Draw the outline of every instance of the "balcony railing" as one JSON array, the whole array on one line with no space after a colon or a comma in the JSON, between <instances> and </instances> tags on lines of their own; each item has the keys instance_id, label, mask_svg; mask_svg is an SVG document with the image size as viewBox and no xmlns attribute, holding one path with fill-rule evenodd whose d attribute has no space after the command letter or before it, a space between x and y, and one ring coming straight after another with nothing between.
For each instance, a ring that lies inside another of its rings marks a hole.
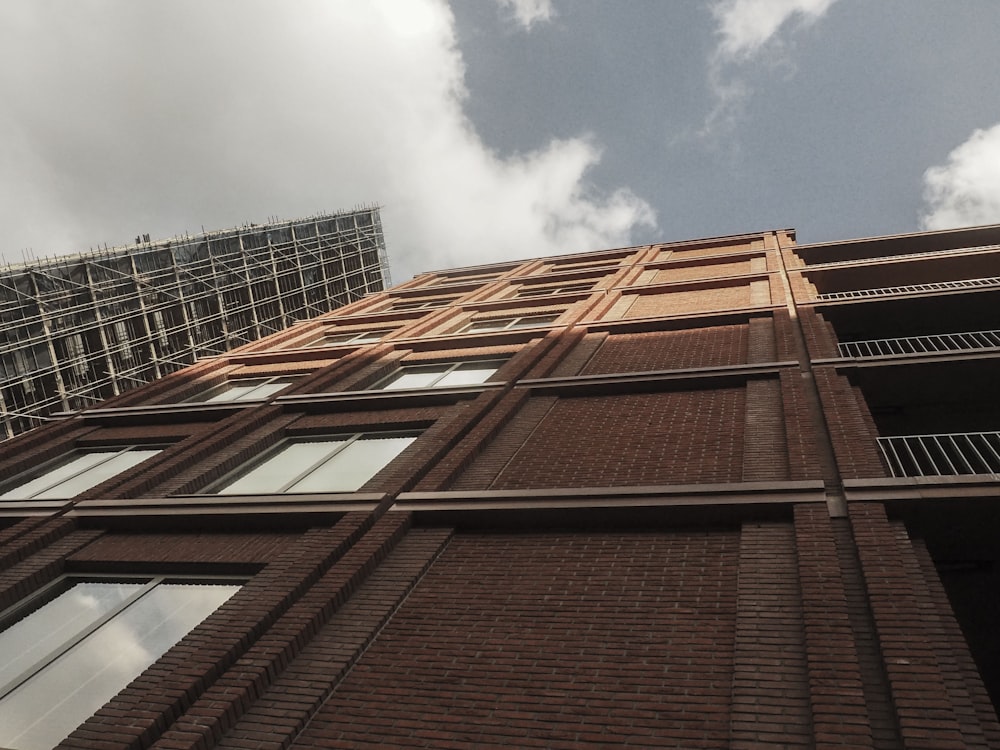
<instances>
[{"instance_id":1,"label":"balcony railing","mask_svg":"<svg viewBox=\"0 0 1000 750\"><path fill-rule=\"evenodd\" d=\"M1000 244L987 245L939 250L929 250L904 254L881 256L842 261L833 261L822 263L809 264L810 268L821 268L851 265L872 261L891 261L925 257L931 255L947 255L983 251L991 251L1000 250Z\"/></svg>"},{"instance_id":2,"label":"balcony railing","mask_svg":"<svg viewBox=\"0 0 1000 750\"><path fill-rule=\"evenodd\" d=\"M967 332L937 334L909 337L874 339L838 343L838 349L841 357L857 358L953 351L965 351L1000 347L1000 330L984 330Z\"/></svg>"},{"instance_id":3,"label":"balcony railing","mask_svg":"<svg viewBox=\"0 0 1000 750\"><path fill-rule=\"evenodd\" d=\"M902 286L855 290L819 294L817 300L830 300L863 298L931 291L946 291L950 290L980 287L988 287L1000 285L1000 277L986 277L982 278L968 279Z\"/></svg>"},{"instance_id":4,"label":"balcony railing","mask_svg":"<svg viewBox=\"0 0 1000 750\"><path fill-rule=\"evenodd\" d=\"M922 477L994 474L1000 473L1000 432L974 432L944 434L879 437L878 442L883 457L893 477Z\"/></svg>"}]
</instances>

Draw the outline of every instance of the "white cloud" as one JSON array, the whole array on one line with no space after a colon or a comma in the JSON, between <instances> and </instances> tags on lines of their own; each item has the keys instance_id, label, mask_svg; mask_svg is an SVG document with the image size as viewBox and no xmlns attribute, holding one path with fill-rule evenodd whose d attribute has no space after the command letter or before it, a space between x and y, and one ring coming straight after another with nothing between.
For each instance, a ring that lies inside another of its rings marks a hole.
<instances>
[{"instance_id":1,"label":"white cloud","mask_svg":"<svg viewBox=\"0 0 1000 750\"><path fill-rule=\"evenodd\" d=\"M500 7L511 14L514 20L528 30L536 23L551 21L556 14L551 0L496 0Z\"/></svg>"},{"instance_id":2,"label":"white cloud","mask_svg":"<svg viewBox=\"0 0 1000 750\"><path fill-rule=\"evenodd\" d=\"M397 281L421 270L628 244L633 228L655 224L651 207L626 188L603 193L587 182L588 170L600 160L600 149L587 136L552 142L540 151L503 158L485 146L465 114L464 62L456 44L454 20L444 0L376 0L362 4L309 0L293 6L256 0L199 1L107 0L65 4L49 0L8 0L0 7L0 218L5 226L3 252L13 262L25 246L40 254L76 252L101 243L126 244L140 232L163 237L278 217L289 218L370 203L382 203L387 242Z\"/></svg>"},{"instance_id":3,"label":"white cloud","mask_svg":"<svg viewBox=\"0 0 1000 750\"><path fill-rule=\"evenodd\" d=\"M924 174L924 197L926 206L920 221L924 229L932 230L995 223L1000 223L1000 122L986 130L976 129L969 138L950 153L945 164L931 167Z\"/></svg>"},{"instance_id":4,"label":"white cloud","mask_svg":"<svg viewBox=\"0 0 1000 750\"><path fill-rule=\"evenodd\" d=\"M760 53L776 36L783 26L796 24L800 27L811 25L824 15L835 0L718 0L710 9L718 24L717 33L720 39L715 55L726 61L744 62Z\"/></svg>"},{"instance_id":5,"label":"white cloud","mask_svg":"<svg viewBox=\"0 0 1000 750\"><path fill-rule=\"evenodd\" d=\"M716 33L718 41L709 61L709 83L716 102L701 131L702 136L714 136L731 130L741 114L746 101L752 94L752 88L746 81L746 66L765 57L770 66L791 64L786 55L786 39L788 32L805 28L816 23L837 0L716 0L709 8L717 24Z\"/></svg>"}]
</instances>

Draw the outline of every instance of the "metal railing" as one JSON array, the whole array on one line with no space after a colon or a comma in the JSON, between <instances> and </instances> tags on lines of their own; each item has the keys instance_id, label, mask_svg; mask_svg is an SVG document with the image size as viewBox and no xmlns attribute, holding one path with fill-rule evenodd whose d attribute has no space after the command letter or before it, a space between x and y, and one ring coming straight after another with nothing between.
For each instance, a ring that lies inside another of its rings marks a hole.
<instances>
[{"instance_id":1,"label":"metal railing","mask_svg":"<svg viewBox=\"0 0 1000 750\"><path fill-rule=\"evenodd\" d=\"M987 251L1000 250L999 244L947 249L936 249L895 255L875 256L843 261L833 261L821 263L809 264L809 268L821 268L850 265L873 261L892 261L925 257L929 255L948 255L981 251Z\"/></svg>"},{"instance_id":2,"label":"metal railing","mask_svg":"<svg viewBox=\"0 0 1000 750\"><path fill-rule=\"evenodd\" d=\"M1000 432L973 432L942 434L879 437L878 443L883 457L893 477L921 477L996 474L1000 473Z\"/></svg>"},{"instance_id":3,"label":"metal railing","mask_svg":"<svg viewBox=\"0 0 1000 750\"><path fill-rule=\"evenodd\" d=\"M862 298L930 291L946 291L956 289L996 286L1000 284L1000 277L985 277L981 278L968 279L902 286L823 293L817 296L817 300L829 300Z\"/></svg>"},{"instance_id":4,"label":"metal railing","mask_svg":"<svg viewBox=\"0 0 1000 750\"><path fill-rule=\"evenodd\" d=\"M967 332L934 334L909 337L874 339L837 343L840 357L862 358L907 354L917 354L950 351L964 351L1000 347L1000 330L983 330Z\"/></svg>"}]
</instances>

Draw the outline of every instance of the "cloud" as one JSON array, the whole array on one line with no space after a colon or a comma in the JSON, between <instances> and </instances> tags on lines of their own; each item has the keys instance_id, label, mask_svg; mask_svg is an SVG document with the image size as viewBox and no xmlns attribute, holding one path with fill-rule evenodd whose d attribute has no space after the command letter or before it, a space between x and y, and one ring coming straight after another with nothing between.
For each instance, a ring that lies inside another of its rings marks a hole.
<instances>
[{"instance_id":1,"label":"cloud","mask_svg":"<svg viewBox=\"0 0 1000 750\"><path fill-rule=\"evenodd\" d=\"M723 60L738 63L745 62L760 53L776 36L783 26L791 22L803 27L813 24L826 13L835 0L719 0L710 9L718 24L717 34L720 38L715 54Z\"/></svg>"},{"instance_id":2,"label":"cloud","mask_svg":"<svg viewBox=\"0 0 1000 750\"><path fill-rule=\"evenodd\" d=\"M752 94L752 87L747 83L745 73L746 66L765 57L770 66L790 65L785 53L786 42L781 35L783 31L800 30L813 24L823 16L836 0L716 0L709 8L716 22L716 34L718 41L709 60L709 83L716 102L700 133L704 137L729 132L740 116L746 101Z\"/></svg>"},{"instance_id":3,"label":"cloud","mask_svg":"<svg viewBox=\"0 0 1000 750\"><path fill-rule=\"evenodd\" d=\"M556 14L551 0L496 0L502 9L510 13L514 20L528 30L536 23L551 21Z\"/></svg>"},{"instance_id":4,"label":"cloud","mask_svg":"<svg viewBox=\"0 0 1000 750\"><path fill-rule=\"evenodd\" d=\"M262 221L271 216L291 218L372 203L380 204L395 279L436 268L628 244L633 229L655 225L652 208L627 188L603 191L589 182L589 172L602 154L592 135L553 141L539 151L505 156L489 150L465 114L464 63L456 42L454 20L444 0L374 0L362 4L308 0L292 5L253 0L173 0L101 0L66 4L48 0L7 0L0 9L0 219L5 225L3 252L14 262L26 246L38 254L77 252L99 243L126 244L140 232L159 237Z\"/></svg>"},{"instance_id":5,"label":"cloud","mask_svg":"<svg viewBox=\"0 0 1000 750\"><path fill-rule=\"evenodd\" d=\"M1000 122L986 130L976 129L969 138L950 153L945 164L928 168L923 175L925 208L921 220L923 229L932 230L995 223L1000 223Z\"/></svg>"}]
</instances>

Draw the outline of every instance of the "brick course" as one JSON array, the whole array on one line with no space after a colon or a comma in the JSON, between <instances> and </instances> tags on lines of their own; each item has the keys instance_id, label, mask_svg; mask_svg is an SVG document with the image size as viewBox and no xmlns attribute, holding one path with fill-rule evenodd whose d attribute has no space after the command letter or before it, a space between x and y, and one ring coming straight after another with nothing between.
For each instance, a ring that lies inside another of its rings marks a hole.
<instances>
[{"instance_id":1,"label":"brick course","mask_svg":"<svg viewBox=\"0 0 1000 750\"><path fill-rule=\"evenodd\" d=\"M743 418L745 410L745 391L741 388L723 388L710 390L647 394L631 394L560 399L521 446L491 486L497 489L561 487L584 487L733 482L741 481L743 449Z\"/></svg>"},{"instance_id":2,"label":"brick course","mask_svg":"<svg viewBox=\"0 0 1000 750\"><path fill-rule=\"evenodd\" d=\"M476 747L499 746L573 748L617 745L627 736L630 744L648 747L727 748L735 618L737 533L695 534L456 535L362 659L292 745L297 748L400 747Z\"/></svg>"},{"instance_id":3,"label":"brick course","mask_svg":"<svg viewBox=\"0 0 1000 750\"><path fill-rule=\"evenodd\" d=\"M618 265L573 267L587 255L420 276L402 287L455 298L441 308L393 313L388 295L368 297L336 313L165 378L106 405L159 407L71 416L0 444L0 481L81 446L166 444L160 455L73 498L45 504L0 503L0 611L66 573L246 575L242 589L127 686L60 746L68 750L272 750L351 747L524 748L1000 748L1000 725L928 549L941 549L927 509L947 503L948 544L991 501L993 479L979 474L949 488L945 480L889 480L877 452L877 429L860 385L874 394L878 363L815 363L836 356L836 335L812 286L786 232L610 251ZM176 496L198 493L287 438L389 430L413 432L419 438L360 489L377 497L333 499L300 515L296 496L209 502ZM357 395L401 365L480 357L506 360L488 385L455 392ZM230 377L301 374L281 399L211 408L169 406ZM464 321L552 311L559 323L536 330L457 334ZM390 330L381 343L317 350L294 348L324 330ZM521 283L563 283L586 279L596 284L590 293L520 300L512 295ZM996 355L979 351L962 364L971 369ZM143 514L130 515L122 500L143 499ZM863 270L841 270L838 279L863 279ZM893 374L921 373L896 360ZM785 300L785 274L796 300ZM196 501L203 515L183 514ZM946 374L954 354L934 370Z\"/></svg>"},{"instance_id":4,"label":"brick course","mask_svg":"<svg viewBox=\"0 0 1000 750\"><path fill-rule=\"evenodd\" d=\"M738 365L747 362L748 325L729 325L698 328L693 330L663 331L644 333L612 333L581 372L586 375Z\"/></svg>"}]
</instances>

